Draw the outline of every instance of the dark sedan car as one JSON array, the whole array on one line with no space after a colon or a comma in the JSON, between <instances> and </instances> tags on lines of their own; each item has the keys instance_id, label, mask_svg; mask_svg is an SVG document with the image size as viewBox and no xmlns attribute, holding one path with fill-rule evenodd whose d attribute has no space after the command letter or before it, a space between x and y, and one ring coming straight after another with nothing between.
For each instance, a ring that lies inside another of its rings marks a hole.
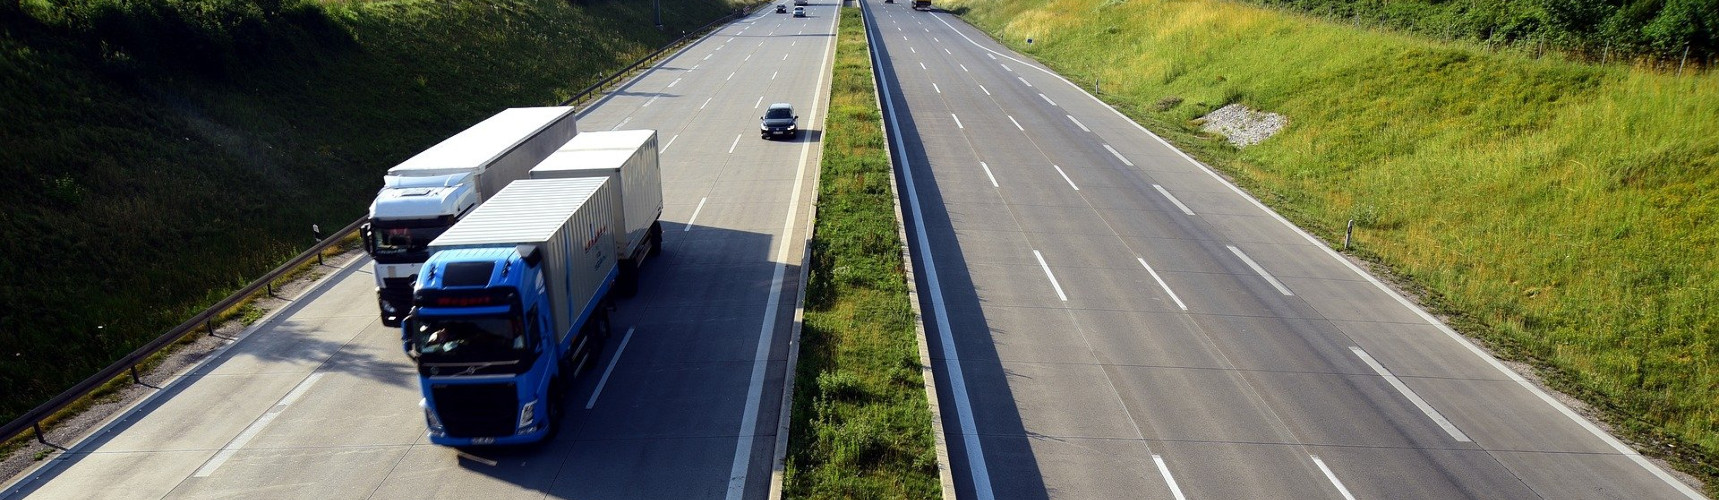
<instances>
[{"instance_id":1,"label":"dark sedan car","mask_svg":"<svg viewBox=\"0 0 1719 500\"><path fill-rule=\"evenodd\" d=\"M787 13L787 6L784 4L780 4L776 6L775 13Z\"/></svg>"},{"instance_id":2,"label":"dark sedan car","mask_svg":"<svg viewBox=\"0 0 1719 500\"><path fill-rule=\"evenodd\" d=\"M797 118L791 105L787 103L773 103L767 110L765 115L761 117L761 138L770 139L779 136L784 136L791 139L798 136Z\"/></svg>"}]
</instances>

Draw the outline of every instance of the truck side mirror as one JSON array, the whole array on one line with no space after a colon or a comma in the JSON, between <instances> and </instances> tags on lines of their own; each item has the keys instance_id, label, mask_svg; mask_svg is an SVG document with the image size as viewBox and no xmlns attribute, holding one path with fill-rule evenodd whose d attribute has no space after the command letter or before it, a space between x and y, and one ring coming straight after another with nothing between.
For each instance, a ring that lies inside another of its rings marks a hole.
<instances>
[{"instance_id":1,"label":"truck side mirror","mask_svg":"<svg viewBox=\"0 0 1719 500\"><path fill-rule=\"evenodd\" d=\"M372 227L370 223L367 222L360 226L360 234L366 254L374 255L375 247Z\"/></svg>"}]
</instances>

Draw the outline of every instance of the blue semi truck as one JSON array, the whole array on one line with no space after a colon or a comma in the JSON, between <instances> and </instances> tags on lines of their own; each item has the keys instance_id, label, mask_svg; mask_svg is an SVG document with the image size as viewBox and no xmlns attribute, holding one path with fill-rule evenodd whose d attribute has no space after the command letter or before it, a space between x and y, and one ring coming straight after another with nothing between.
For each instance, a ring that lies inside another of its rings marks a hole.
<instances>
[{"instance_id":1,"label":"blue semi truck","mask_svg":"<svg viewBox=\"0 0 1719 500\"><path fill-rule=\"evenodd\" d=\"M407 352L417 363L430 442L451 446L522 444L544 440L553 435L573 373L589 358L598 355L610 334L608 295L618 275L612 231L623 230L619 186L606 177L527 180L514 181L429 244L430 255L420 273L413 294L413 309L403 322Z\"/></svg>"}]
</instances>

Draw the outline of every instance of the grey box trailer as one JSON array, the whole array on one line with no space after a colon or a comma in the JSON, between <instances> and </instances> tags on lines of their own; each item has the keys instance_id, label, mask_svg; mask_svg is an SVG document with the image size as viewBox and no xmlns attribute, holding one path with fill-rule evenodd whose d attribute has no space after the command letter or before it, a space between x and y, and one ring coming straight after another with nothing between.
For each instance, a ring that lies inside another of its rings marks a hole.
<instances>
[{"instance_id":1,"label":"grey box trailer","mask_svg":"<svg viewBox=\"0 0 1719 500\"><path fill-rule=\"evenodd\" d=\"M624 229L613 233L620 269L620 277L617 286L623 295L631 295L636 289L637 269L648 256L659 254L663 246L660 219L664 202L656 130L626 130L620 131L586 132L578 135L532 169L529 174L532 179L577 178L607 178L620 187L617 227Z\"/></svg>"}]
</instances>

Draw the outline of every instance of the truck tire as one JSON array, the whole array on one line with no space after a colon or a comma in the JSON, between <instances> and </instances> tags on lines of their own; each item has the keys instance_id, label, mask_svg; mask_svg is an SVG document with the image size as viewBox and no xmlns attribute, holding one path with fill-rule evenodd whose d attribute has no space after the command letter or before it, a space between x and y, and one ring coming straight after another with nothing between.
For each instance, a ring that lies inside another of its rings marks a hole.
<instances>
[{"instance_id":1,"label":"truck tire","mask_svg":"<svg viewBox=\"0 0 1719 500\"><path fill-rule=\"evenodd\" d=\"M544 424L547 426L546 433L541 443L547 443L554 440L558 435L562 427L560 423L565 413L564 400L566 396L566 386L563 381L572 375L566 372L562 372L553 380L546 398L547 414Z\"/></svg>"},{"instance_id":2,"label":"truck tire","mask_svg":"<svg viewBox=\"0 0 1719 500\"><path fill-rule=\"evenodd\" d=\"M617 264L619 269L616 286L616 290L619 295L623 297L631 297L637 294L638 278L638 267L635 259L622 259Z\"/></svg>"},{"instance_id":3,"label":"truck tire","mask_svg":"<svg viewBox=\"0 0 1719 500\"><path fill-rule=\"evenodd\" d=\"M660 220L653 223L649 232L652 244L647 255L650 257L655 257L661 254L663 250L663 232Z\"/></svg>"}]
</instances>

